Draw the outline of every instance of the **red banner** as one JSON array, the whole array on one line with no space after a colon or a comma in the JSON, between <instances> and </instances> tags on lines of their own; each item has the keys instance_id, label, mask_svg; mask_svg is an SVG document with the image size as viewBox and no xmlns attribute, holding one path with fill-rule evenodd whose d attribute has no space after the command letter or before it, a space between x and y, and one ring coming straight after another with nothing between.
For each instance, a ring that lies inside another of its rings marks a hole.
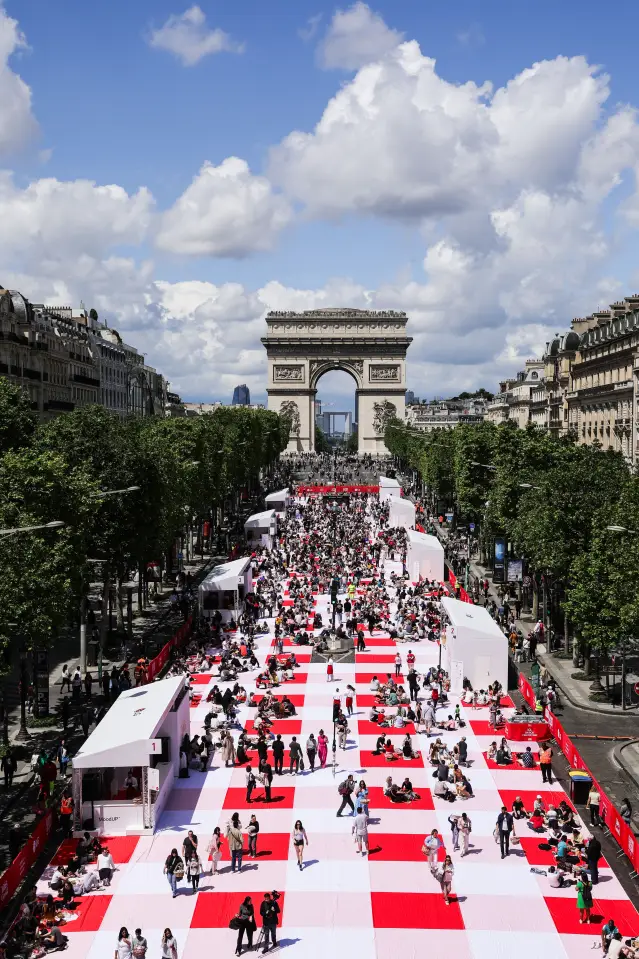
<instances>
[{"instance_id":1,"label":"red banner","mask_svg":"<svg viewBox=\"0 0 639 959\"><path fill-rule=\"evenodd\" d=\"M0 910L6 907L33 864L41 853L47 839L51 832L53 824L53 811L48 811L46 815L41 819L31 835L9 867L5 871L0 879Z\"/></svg>"},{"instance_id":2,"label":"red banner","mask_svg":"<svg viewBox=\"0 0 639 959\"><path fill-rule=\"evenodd\" d=\"M301 485L297 487L298 495L337 494L338 493L358 493L375 494L379 493L379 485Z\"/></svg>"}]
</instances>

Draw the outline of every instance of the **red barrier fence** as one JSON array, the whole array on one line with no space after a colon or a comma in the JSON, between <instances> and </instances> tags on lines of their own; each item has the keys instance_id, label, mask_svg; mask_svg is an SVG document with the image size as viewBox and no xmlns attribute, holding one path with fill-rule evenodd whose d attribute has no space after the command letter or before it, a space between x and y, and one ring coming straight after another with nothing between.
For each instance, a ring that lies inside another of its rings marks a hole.
<instances>
[{"instance_id":1,"label":"red barrier fence","mask_svg":"<svg viewBox=\"0 0 639 959\"><path fill-rule=\"evenodd\" d=\"M149 682L153 680L159 674L169 661L171 650L182 645L190 637L192 622L192 618L190 617L170 640L163 647L154 659L150 661L147 673L147 677Z\"/></svg>"},{"instance_id":2,"label":"red barrier fence","mask_svg":"<svg viewBox=\"0 0 639 959\"><path fill-rule=\"evenodd\" d=\"M0 910L4 909L12 898L26 875L40 854L51 832L53 825L53 812L49 810L40 821L31 835L12 863L5 871L0 879Z\"/></svg>"},{"instance_id":3,"label":"red barrier fence","mask_svg":"<svg viewBox=\"0 0 639 959\"><path fill-rule=\"evenodd\" d=\"M639 871L639 846L632 830L622 819L617 810L603 788L584 761L575 745L563 728L559 720L547 707L544 714L547 723L557 744L564 754L571 768L583 770L593 781L601 797L600 806L600 815L610 830L613 837L621 847L631 863L634 870ZM525 677L520 672L518 683L519 689L526 702L534 709L536 698L531 685Z\"/></svg>"},{"instance_id":4,"label":"red barrier fence","mask_svg":"<svg viewBox=\"0 0 639 959\"><path fill-rule=\"evenodd\" d=\"M459 586L459 597L461 601L473 604L473 600L472 599L463 587ZM458 585L456 576L449 567L449 582L451 586L455 589Z\"/></svg>"},{"instance_id":5,"label":"red barrier fence","mask_svg":"<svg viewBox=\"0 0 639 959\"><path fill-rule=\"evenodd\" d=\"M356 493L375 494L379 493L379 485L299 485L297 488L298 495L312 495L325 494L348 493Z\"/></svg>"}]
</instances>

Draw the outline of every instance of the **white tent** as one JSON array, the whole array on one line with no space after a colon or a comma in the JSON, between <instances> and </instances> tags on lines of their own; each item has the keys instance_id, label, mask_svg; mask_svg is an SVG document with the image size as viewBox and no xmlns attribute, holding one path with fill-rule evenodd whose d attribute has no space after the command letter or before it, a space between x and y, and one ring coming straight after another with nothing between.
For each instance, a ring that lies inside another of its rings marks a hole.
<instances>
[{"instance_id":1,"label":"white tent","mask_svg":"<svg viewBox=\"0 0 639 959\"><path fill-rule=\"evenodd\" d=\"M200 584L198 592L201 615L208 619L216 609L221 612L223 621L228 621L232 618L237 618L242 609L244 598L252 589L252 570L250 557L244 557L215 567Z\"/></svg>"},{"instance_id":2,"label":"white tent","mask_svg":"<svg viewBox=\"0 0 639 959\"><path fill-rule=\"evenodd\" d=\"M415 526L416 512L415 506L410 500L393 496L390 500L389 515L388 524L390 528L404 527L407 530Z\"/></svg>"},{"instance_id":3,"label":"white tent","mask_svg":"<svg viewBox=\"0 0 639 959\"><path fill-rule=\"evenodd\" d=\"M406 565L411 581L416 582L421 578L444 582L444 550L439 540L434 536L410 529L407 531L408 543Z\"/></svg>"},{"instance_id":4,"label":"white tent","mask_svg":"<svg viewBox=\"0 0 639 959\"><path fill-rule=\"evenodd\" d=\"M506 637L485 608L458 600L446 597L442 601L442 607L448 621L442 644L442 663L451 676L451 691L458 694L462 692L463 677L467 677L475 689L485 689L495 681L499 681L505 691L508 687L508 643Z\"/></svg>"},{"instance_id":5,"label":"white tent","mask_svg":"<svg viewBox=\"0 0 639 959\"><path fill-rule=\"evenodd\" d=\"M274 509L279 513L284 513L290 501L289 489L286 488L269 494L265 498L265 503L269 509Z\"/></svg>"},{"instance_id":6,"label":"white tent","mask_svg":"<svg viewBox=\"0 0 639 959\"><path fill-rule=\"evenodd\" d=\"M380 476L379 481L379 496L380 502L384 502L392 497L401 497L401 487L397 480L384 476Z\"/></svg>"},{"instance_id":7,"label":"white tent","mask_svg":"<svg viewBox=\"0 0 639 959\"><path fill-rule=\"evenodd\" d=\"M153 829L175 778L179 775L179 749L181 738L189 728L189 698L186 694L184 675L151 683L122 692L73 759L73 795L80 798L75 810L75 830L82 830L86 821L93 820L93 827L99 832L139 834ZM136 781L136 787L127 787L126 780L130 770Z\"/></svg>"},{"instance_id":8,"label":"white tent","mask_svg":"<svg viewBox=\"0 0 639 959\"><path fill-rule=\"evenodd\" d=\"M248 544L252 546L265 546L271 550L273 546L273 538L276 532L277 522L275 509L271 508L269 509L249 516L244 525L245 536Z\"/></svg>"}]
</instances>

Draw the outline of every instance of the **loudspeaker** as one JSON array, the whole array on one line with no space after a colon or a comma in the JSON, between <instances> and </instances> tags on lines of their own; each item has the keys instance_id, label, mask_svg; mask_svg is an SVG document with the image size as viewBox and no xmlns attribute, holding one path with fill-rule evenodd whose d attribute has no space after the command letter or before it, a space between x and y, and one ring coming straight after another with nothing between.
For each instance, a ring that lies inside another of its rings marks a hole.
<instances>
[{"instance_id":1,"label":"loudspeaker","mask_svg":"<svg viewBox=\"0 0 639 959\"><path fill-rule=\"evenodd\" d=\"M83 776L82 787L82 797L83 801L89 801L94 802L99 800L101 786L100 781L100 777L98 773L90 773Z\"/></svg>"},{"instance_id":2,"label":"loudspeaker","mask_svg":"<svg viewBox=\"0 0 639 959\"><path fill-rule=\"evenodd\" d=\"M170 762L170 752L171 740L169 736L164 736L159 738L161 738L162 746L162 750L161 754L159 758L159 762L164 763Z\"/></svg>"}]
</instances>

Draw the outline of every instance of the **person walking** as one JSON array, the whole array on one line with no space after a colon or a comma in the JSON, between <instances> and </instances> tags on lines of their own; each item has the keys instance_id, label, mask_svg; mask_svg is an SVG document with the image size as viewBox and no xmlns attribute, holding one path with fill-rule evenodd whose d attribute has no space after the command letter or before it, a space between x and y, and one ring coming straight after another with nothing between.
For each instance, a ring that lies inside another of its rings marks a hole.
<instances>
[{"instance_id":1,"label":"person walking","mask_svg":"<svg viewBox=\"0 0 639 959\"><path fill-rule=\"evenodd\" d=\"M186 868L187 876L192 885L193 893L197 892L199 885L200 877L202 870L201 863L197 853L197 851L195 851L186 863Z\"/></svg>"},{"instance_id":2,"label":"person walking","mask_svg":"<svg viewBox=\"0 0 639 959\"><path fill-rule=\"evenodd\" d=\"M166 875L173 894L174 899L177 895L177 887L178 877L183 879L184 871L184 865L182 860L178 854L177 849L173 848L166 860L163 871Z\"/></svg>"},{"instance_id":3,"label":"person walking","mask_svg":"<svg viewBox=\"0 0 639 959\"><path fill-rule=\"evenodd\" d=\"M327 664L327 681L332 683L334 672L334 666L333 657L329 656Z\"/></svg>"},{"instance_id":4,"label":"person walking","mask_svg":"<svg viewBox=\"0 0 639 959\"><path fill-rule=\"evenodd\" d=\"M337 688L333 696L332 709L332 721L335 723L339 717L341 710L341 696L339 688Z\"/></svg>"},{"instance_id":5,"label":"person walking","mask_svg":"<svg viewBox=\"0 0 639 959\"><path fill-rule=\"evenodd\" d=\"M11 746L7 746L7 750L0 763L0 768L4 774L5 789L8 790L12 784L14 775L17 768L17 761L13 750Z\"/></svg>"},{"instance_id":6,"label":"person walking","mask_svg":"<svg viewBox=\"0 0 639 959\"><path fill-rule=\"evenodd\" d=\"M598 864L602 854L602 849L600 841L595 836L590 839L586 848L586 853L587 867L590 873L590 877L591 885L595 885L599 883Z\"/></svg>"},{"instance_id":7,"label":"person walking","mask_svg":"<svg viewBox=\"0 0 639 959\"><path fill-rule=\"evenodd\" d=\"M217 874L218 863L220 862L221 858L222 840L220 827L215 827L208 849L209 856L211 860L211 875Z\"/></svg>"},{"instance_id":8,"label":"person walking","mask_svg":"<svg viewBox=\"0 0 639 959\"><path fill-rule=\"evenodd\" d=\"M132 949L133 959L145 959L148 949L148 944L146 939L142 934L141 928L136 928L134 936L132 940Z\"/></svg>"},{"instance_id":9,"label":"person walking","mask_svg":"<svg viewBox=\"0 0 639 959\"><path fill-rule=\"evenodd\" d=\"M468 854L469 850L469 838L472 831L472 823L467 814L464 811L461 815L459 822L459 828L461 839L462 848L461 853L462 858Z\"/></svg>"},{"instance_id":10,"label":"person walking","mask_svg":"<svg viewBox=\"0 0 639 959\"><path fill-rule=\"evenodd\" d=\"M577 894L576 906L579 912L579 923L590 922L590 914L593 904L592 887L585 872L582 871L579 875L575 886Z\"/></svg>"},{"instance_id":11,"label":"person walking","mask_svg":"<svg viewBox=\"0 0 639 959\"><path fill-rule=\"evenodd\" d=\"M452 840L453 844L453 851L459 851L459 845L460 829L459 825L460 821L460 816L454 814L448 817L448 821L451 827Z\"/></svg>"},{"instance_id":12,"label":"person walking","mask_svg":"<svg viewBox=\"0 0 639 959\"><path fill-rule=\"evenodd\" d=\"M290 774L297 775L300 768L300 763L302 759L302 750L296 736L293 736L289 746L289 753L290 763L289 770Z\"/></svg>"},{"instance_id":13,"label":"person walking","mask_svg":"<svg viewBox=\"0 0 639 959\"><path fill-rule=\"evenodd\" d=\"M103 846L97 856L96 866L98 870L98 874L103 886L110 886L114 870L115 870L115 864L112 855L107 847Z\"/></svg>"},{"instance_id":14,"label":"person walking","mask_svg":"<svg viewBox=\"0 0 639 959\"><path fill-rule=\"evenodd\" d=\"M197 855L198 839L193 830L189 830L183 842L182 850L184 862L188 863L192 856Z\"/></svg>"},{"instance_id":15,"label":"person walking","mask_svg":"<svg viewBox=\"0 0 639 959\"><path fill-rule=\"evenodd\" d=\"M308 738L306 744L306 752L311 772L314 771L317 752L317 742L312 732Z\"/></svg>"},{"instance_id":16,"label":"person walking","mask_svg":"<svg viewBox=\"0 0 639 959\"><path fill-rule=\"evenodd\" d=\"M241 873L242 867L243 843L243 836L242 825L239 818L239 814L236 811L232 816L226 828L226 837L231 855L231 871L235 872L237 866L237 871Z\"/></svg>"},{"instance_id":17,"label":"person walking","mask_svg":"<svg viewBox=\"0 0 639 959\"><path fill-rule=\"evenodd\" d=\"M260 829L259 823L256 818L255 814L252 814L247 828L248 844L248 857L253 859L257 858L257 839Z\"/></svg>"},{"instance_id":18,"label":"person walking","mask_svg":"<svg viewBox=\"0 0 639 959\"><path fill-rule=\"evenodd\" d=\"M308 844L308 839L306 831L303 826L301 820L297 820L294 825L292 833L293 844L295 849L299 870L302 871L303 865L304 846Z\"/></svg>"},{"instance_id":19,"label":"person walking","mask_svg":"<svg viewBox=\"0 0 639 959\"><path fill-rule=\"evenodd\" d=\"M598 789L594 782L593 783L590 788L586 804L589 809L590 819L590 824L596 826L600 824L600 819L599 815L600 811L600 794Z\"/></svg>"},{"instance_id":20,"label":"person walking","mask_svg":"<svg viewBox=\"0 0 639 959\"><path fill-rule=\"evenodd\" d=\"M72 701L76 706L80 704L82 687L82 679L79 665L74 672L71 681L71 685Z\"/></svg>"},{"instance_id":21,"label":"person walking","mask_svg":"<svg viewBox=\"0 0 639 959\"><path fill-rule=\"evenodd\" d=\"M171 930L168 926L163 933L161 941L161 955L162 959L178 959L177 942Z\"/></svg>"},{"instance_id":22,"label":"person walking","mask_svg":"<svg viewBox=\"0 0 639 959\"><path fill-rule=\"evenodd\" d=\"M341 783L338 788L338 793L342 800L340 807L336 814L337 817L341 817L342 812L347 805L351 807L351 815L355 816L355 808L352 800L351 795L355 788L355 781L353 775L349 774L346 780Z\"/></svg>"},{"instance_id":23,"label":"person walking","mask_svg":"<svg viewBox=\"0 0 639 959\"><path fill-rule=\"evenodd\" d=\"M502 806L496 822L496 827L498 834L502 859L509 855L509 848L510 836L513 830L513 819L512 814L508 812L506 806Z\"/></svg>"},{"instance_id":24,"label":"person walking","mask_svg":"<svg viewBox=\"0 0 639 959\"><path fill-rule=\"evenodd\" d=\"M354 687L348 684L346 688L345 704L346 712L349 717L353 714L353 705L355 693Z\"/></svg>"},{"instance_id":25,"label":"person walking","mask_svg":"<svg viewBox=\"0 0 639 959\"><path fill-rule=\"evenodd\" d=\"M66 686L67 686L69 692L71 692L71 674L68 665L64 664L62 668L61 687L60 692L61 696Z\"/></svg>"},{"instance_id":26,"label":"person walking","mask_svg":"<svg viewBox=\"0 0 639 959\"><path fill-rule=\"evenodd\" d=\"M433 829L429 835L425 838L422 850L427 856L430 871L434 874L436 872L439 849L443 844L441 838L439 837L437 829Z\"/></svg>"},{"instance_id":27,"label":"person walking","mask_svg":"<svg viewBox=\"0 0 639 959\"><path fill-rule=\"evenodd\" d=\"M274 760L274 771L276 775L282 775L283 771L283 760L285 748L281 738L281 734L278 733L275 740L272 745L273 756Z\"/></svg>"},{"instance_id":28,"label":"person walking","mask_svg":"<svg viewBox=\"0 0 639 959\"><path fill-rule=\"evenodd\" d=\"M266 761L261 761L259 769L260 777L264 788L265 800L266 804L272 802L271 790L273 775L272 766Z\"/></svg>"},{"instance_id":29,"label":"person walking","mask_svg":"<svg viewBox=\"0 0 639 959\"><path fill-rule=\"evenodd\" d=\"M549 744L540 750L539 757L539 763L542 776L542 782L552 784L552 764L553 752Z\"/></svg>"},{"instance_id":30,"label":"person walking","mask_svg":"<svg viewBox=\"0 0 639 959\"><path fill-rule=\"evenodd\" d=\"M401 673L402 667L402 662L401 655L398 651L395 656L394 662L395 672L395 677L399 677Z\"/></svg>"},{"instance_id":31,"label":"person walking","mask_svg":"<svg viewBox=\"0 0 639 959\"><path fill-rule=\"evenodd\" d=\"M222 743L222 758L225 763L225 767L231 766L235 766L235 748L233 738L229 730L227 730L224 735Z\"/></svg>"},{"instance_id":32,"label":"person walking","mask_svg":"<svg viewBox=\"0 0 639 959\"><path fill-rule=\"evenodd\" d=\"M239 924L237 942L235 956L241 956L243 938L245 933L247 940L247 951L251 951L253 947L253 936L256 926L254 915L254 909L251 897L246 896L239 908L237 919Z\"/></svg>"},{"instance_id":33,"label":"person walking","mask_svg":"<svg viewBox=\"0 0 639 959\"><path fill-rule=\"evenodd\" d=\"M63 778L67 778L67 769L69 761L69 756L65 741L63 738L59 744L57 751L57 756L60 770L60 774Z\"/></svg>"},{"instance_id":34,"label":"person walking","mask_svg":"<svg viewBox=\"0 0 639 959\"><path fill-rule=\"evenodd\" d=\"M126 927L121 927L118 936L116 947L114 954L114 959L131 959L132 955L132 940Z\"/></svg>"},{"instance_id":35,"label":"person walking","mask_svg":"<svg viewBox=\"0 0 639 959\"><path fill-rule=\"evenodd\" d=\"M245 799L248 805L252 802L251 796L254 789L256 785L256 780L251 766L249 764L246 769L246 794Z\"/></svg>"},{"instance_id":36,"label":"person walking","mask_svg":"<svg viewBox=\"0 0 639 959\"><path fill-rule=\"evenodd\" d=\"M346 750L347 742L347 738L349 730L346 718L341 712L336 722L335 726L338 738L338 745L342 750Z\"/></svg>"},{"instance_id":37,"label":"person walking","mask_svg":"<svg viewBox=\"0 0 639 959\"><path fill-rule=\"evenodd\" d=\"M328 738L325 734L323 729L320 729L318 737L318 754L321 768L325 768L326 764L328 752Z\"/></svg>"},{"instance_id":38,"label":"person walking","mask_svg":"<svg viewBox=\"0 0 639 959\"><path fill-rule=\"evenodd\" d=\"M352 832L357 848L357 852L367 856L369 846L368 837L368 818L362 806L358 806L354 822L352 826Z\"/></svg>"},{"instance_id":39,"label":"person walking","mask_svg":"<svg viewBox=\"0 0 639 959\"><path fill-rule=\"evenodd\" d=\"M277 947L277 940L276 933L280 908L277 902L269 892L265 892L263 900L260 906L260 915L262 919L263 937L263 945L262 954L265 954L269 948L269 938L273 948Z\"/></svg>"},{"instance_id":40,"label":"person walking","mask_svg":"<svg viewBox=\"0 0 639 959\"><path fill-rule=\"evenodd\" d=\"M454 874L454 866L450 856L446 854L442 868L438 875L438 877L446 905L450 905L450 898L452 881Z\"/></svg>"}]
</instances>

